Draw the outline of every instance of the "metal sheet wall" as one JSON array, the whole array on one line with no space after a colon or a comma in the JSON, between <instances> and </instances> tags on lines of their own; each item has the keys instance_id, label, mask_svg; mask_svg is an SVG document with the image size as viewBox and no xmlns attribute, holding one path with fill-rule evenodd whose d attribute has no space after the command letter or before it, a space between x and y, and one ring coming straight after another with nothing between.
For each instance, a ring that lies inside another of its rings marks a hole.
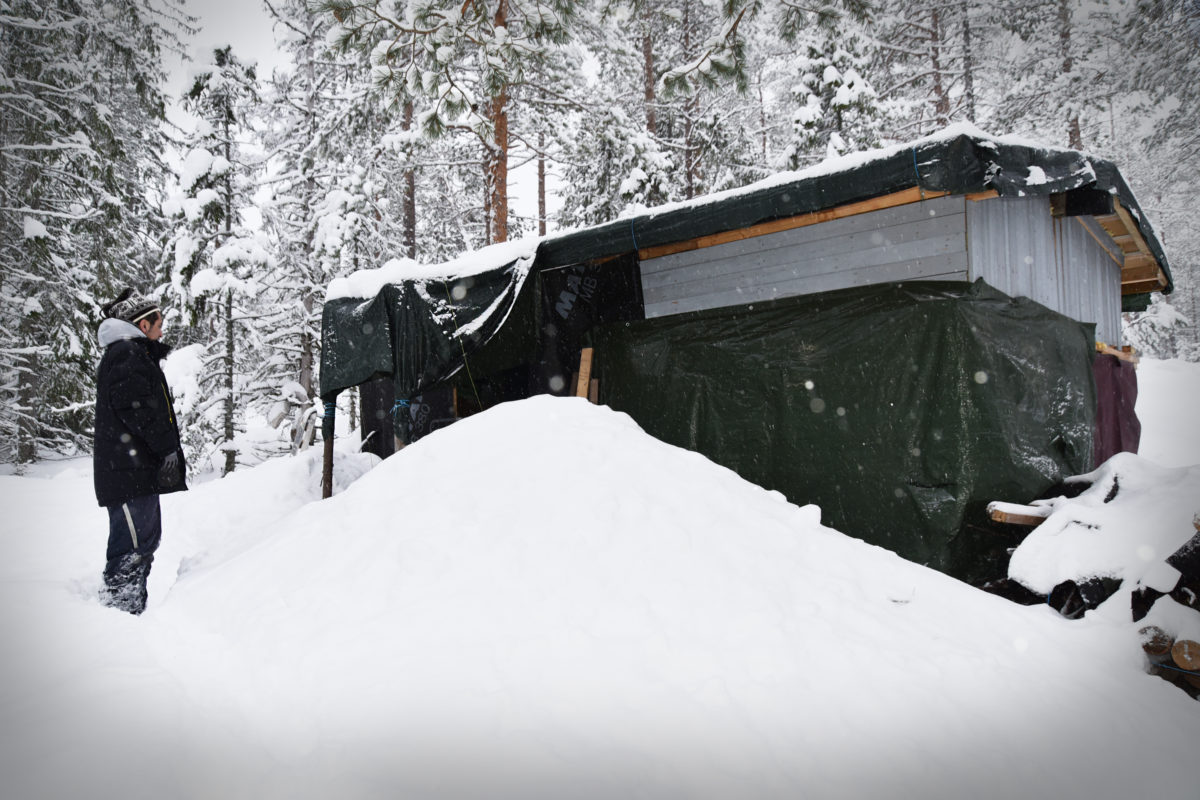
<instances>
[{"instance_id":1,"label":"metal sheet wall","mask_svg":"<svg viewBox=\"0 0 1200 800\"><path fill-rule=\"evenodd\" d=\"M876 211L809 226L641 261L643 297L648 318L868 285L907 280L968 280L967 268L965 200L961 197L947 197Z\"/></svg>"},{"instance_id":2,"label":"metal sheet wall","mask_svg":"<svg viewBox=\"0 0 1200 800\"><path fill-rule=\"evenodd\" d=\"M1120 269L1109 254L1077 218L1055 218L1051 216L1048 197L995 198L967 204L966 209L971 281L980 278L1010 296L1026 296L1077 321L1095 323L1097 340L1116 345L1122 344L1120 317Z\"/></svg>"}]
</instances>

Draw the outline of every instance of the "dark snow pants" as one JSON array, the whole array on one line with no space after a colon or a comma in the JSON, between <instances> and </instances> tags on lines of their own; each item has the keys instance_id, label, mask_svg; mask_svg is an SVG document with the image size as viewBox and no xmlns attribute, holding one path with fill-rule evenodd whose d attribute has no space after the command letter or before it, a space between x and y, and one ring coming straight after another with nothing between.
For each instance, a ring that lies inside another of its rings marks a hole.
<instances>
[{"instance_id":1,"label":"dark snow pants","mask_svg":"<svg viewBox=\"0 0 1200 800\"><path fill-rule=\"evenodd\" d=\"M161 536L161 512L158 494L130 499L126 503L107 507L110 522L104 579L105 586L102 597L105 604L136 615L144 611L148 597L146 583Z\"/></svg>"}]
</instances>

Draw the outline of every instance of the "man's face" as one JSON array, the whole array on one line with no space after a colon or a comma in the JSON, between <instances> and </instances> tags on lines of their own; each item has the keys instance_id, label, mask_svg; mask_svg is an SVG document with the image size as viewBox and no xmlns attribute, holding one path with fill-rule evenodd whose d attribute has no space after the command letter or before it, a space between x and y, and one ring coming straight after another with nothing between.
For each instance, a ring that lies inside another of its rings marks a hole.
<instances>
[{"instance_id":1,"label":"man's face","mask_svg":"<svg viewBox=\"0 0 1200 800\"><path fill-rule=\"evenodd\" d=\"M163 319L161 315L155 314L152 318L139 321L138 326L149 340L156 341L161 337Z\"/></svg>"}]
</instances>

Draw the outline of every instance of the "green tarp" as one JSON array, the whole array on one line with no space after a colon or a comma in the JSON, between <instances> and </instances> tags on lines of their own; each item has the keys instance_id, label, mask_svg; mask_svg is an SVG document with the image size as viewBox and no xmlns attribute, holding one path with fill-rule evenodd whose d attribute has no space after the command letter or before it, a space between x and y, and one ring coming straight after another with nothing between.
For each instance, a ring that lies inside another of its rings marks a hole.
<instances>
[{"instance_id":1,"label":"green tarp","mask_svg":"<svg viewBox=\"0 0 1200 800\"><path fill-rule=\"evenodd\" d=\"M1096 402L1091 370L1093 329L1024 299L1013 300L980 282L972 286L959 283L891 285L608 326L594 334L602 403L628 413L654 437L702 453L753 482L782 492L792 503L820 505L828 525L970 582L1000 576L1008 542L998 531L986 529L985 506L992 499L1026 501L1049 489L1063 477L1090 471Z\"/></svg>"},{"instance_id":2,"label":"green tarp","mask_svg":"<svg viewBox=\"0 0 1200 800\"><path fill-rule=\"evenodd\" d=\"M497 268L461 278L408 280L384 285L376 295L368 299L342 298L327 301L323 309L320 395L329 401L341 390L364 383L378 373L392 377L398 399L407 399L449 378L464 366L464 359L497 334L505 323L527 275L527 265L518 260Z\"/></svg>"}]
</instances>

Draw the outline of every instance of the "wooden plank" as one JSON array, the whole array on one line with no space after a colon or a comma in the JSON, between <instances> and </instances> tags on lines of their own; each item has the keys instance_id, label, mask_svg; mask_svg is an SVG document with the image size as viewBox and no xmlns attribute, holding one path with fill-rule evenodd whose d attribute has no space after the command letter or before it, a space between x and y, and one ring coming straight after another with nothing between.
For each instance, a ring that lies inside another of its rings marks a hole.
<instances>
[{"instance_id":1,"label":"wooden plank","mask_svg":"<svg viewBox=\"0 0 1200 800\"><path fill-rule=\"evenodd\" d=\"M1000 197L998 191L993 189L964 195L967 199L973 202L978 202L984 200Z\"/></svg>"},{"instance_id":2,"label":"wooden plank","mask_svg":"<svg viewBox=\"0 0 1200 800\"><path fill-rule=\"evenodd\" d=\"M948 192L928 192L916 187L894 193L828 209L789 217L739 229L698 237L690 240L641 249L638 254L643 261L685 251L701 249L742 239L754 238L759 236L811 225L891 207L919 202L926 199L946 196Z\"/></svg>"},{"instance_id":3,"label":"wooden plank","mask_svg":"<svg viewBox=\"0 0 1200 800\"><path fill-rule=\"evenodd\" d=\"M1161 291L1166 285L1165 280L1154 279L1146 281L1127 283L1123 283L1121 287L1123 295L1138 294L1149 292Z\"/></svg>"},{"instance_id":4,"label":"wooden plank","mask_svg":"<svg viewBox=\"0 0 1200 800\"><path fill-rule=\"evenodd\" d=\"M1140 360L1131 346L1126 346L1119 348L1112 346L1102 342L1095 342L1096 352L1107 355L1111 355L1123 361L1136 365Z\"/></svg>"},{"instance_id":5,"label":"wooden plank","mask_svg":"<svg viewBox=\"0 0 1200 800\"><path fill-rule=\"evenodd\" d=\"M1036 527L1042 523L1050 514L1052 509L1046 506L1031 506L1008 503L1000 501L993 501L986 506L989 518L996 522L1007 524Z\"/></svg>"},{"instance_id":6,"label":"wooden plank","mask_svg":"<svg viewBox=\"0 0 1200 800\"><path fill-rule=\"evenodd\" d=\"M1130 282L1140 280L1147 280L1158 277L1160 270L1158 263L1154 258L1138 253L1126 256L1122 268L1121 277L1123 282Z\"/></svg>"},{"instance_id":7,"label":"wooden plank","mask_svg":"<svg viewBox=\"0 0 1200 800\"><path fill-rule=\"evenodd\" d=\"M588 396L589 401L594 404L599 404L599 382L598 378L593 377L590 381L589 385Z\"/></svg>"},{"instance_id":8,"label":"wooden plank","mask_svg":"<svg viewBox=\"0 0 1200 800\"><path fill-rule=\"evenodd\" d=\"M1124 267L1124 253L1115 243L1112 236L1092 219L1086 216L1075 217L1082 226L1118 266Z\"/></svg>"},{"instance_id":9,"label":"wooden plank","mask_svg":"<svg viewBox=\"0 0 1200 800\"><path fill-rule=\"evenodd\" d=\"M1134 238L1138 249L1146 255L1152 257L1152 253L1131 216L1118 199L1114 197L1113 204L1114 210L1124 225L1128 234Z\"/></svg>"},{"instance_id":10,"label":"wooden plank","mask_svg":"<svg viewBox=\"0 0 1200 800\"><path fill-rule=\"evenodd\" d=\"M593 348L586 347L581 350L578 378L575 394L576 397L587 398L590 385L593 354Z\"/></svg>"}]
</instances>

